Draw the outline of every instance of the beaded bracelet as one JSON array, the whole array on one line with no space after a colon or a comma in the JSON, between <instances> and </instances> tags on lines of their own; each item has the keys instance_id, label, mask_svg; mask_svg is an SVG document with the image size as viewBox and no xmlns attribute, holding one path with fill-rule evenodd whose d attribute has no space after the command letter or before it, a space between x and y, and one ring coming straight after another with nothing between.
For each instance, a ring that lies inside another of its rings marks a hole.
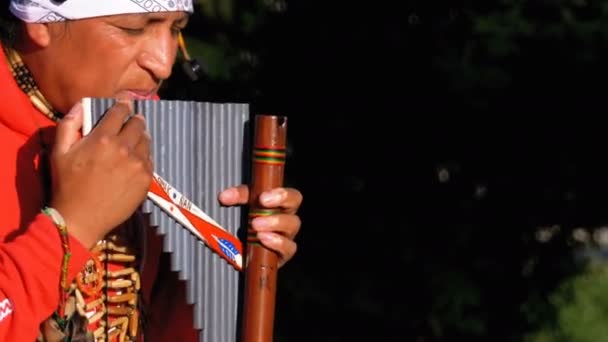
<instances>
[{"instance_id":1,"label":"beaded bracelet","mask_svg":"<svg viewBox=\"0 0 608 342\"><path fill-rule=\"evenodd\" d=\"M42 209L43 213L50 217L56 226L60 234L61 239L64 252L61 269L61 278L60 282L62 290L66 293L69 289L69 285L67 283L68 270L71 253L69 244L69 240L67 227L63 218L59 212L55 209L50 207L46 207ZM65 299L63 293L60 297L61 303L60 307L62 312L64 307ZM59 315L62 316L62 313Z\"/></svg>"}]
</instances>

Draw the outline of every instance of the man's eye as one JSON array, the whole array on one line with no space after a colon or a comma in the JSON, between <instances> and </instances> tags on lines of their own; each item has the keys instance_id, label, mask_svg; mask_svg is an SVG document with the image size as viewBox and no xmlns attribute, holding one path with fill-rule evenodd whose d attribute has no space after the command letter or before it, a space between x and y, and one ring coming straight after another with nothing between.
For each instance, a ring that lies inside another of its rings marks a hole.
<instances>
[{"instance_id":1,"label":"man's eye","mask_svg":"<svg viewBox=\"0 0 608 342\"><path fill-rule=\"evenodd\" d=\"M122 30L127 33L131 35L136 35L144 33L144 28L138 28L122 27L118 27Z\"/></svg>"}]
</instances>

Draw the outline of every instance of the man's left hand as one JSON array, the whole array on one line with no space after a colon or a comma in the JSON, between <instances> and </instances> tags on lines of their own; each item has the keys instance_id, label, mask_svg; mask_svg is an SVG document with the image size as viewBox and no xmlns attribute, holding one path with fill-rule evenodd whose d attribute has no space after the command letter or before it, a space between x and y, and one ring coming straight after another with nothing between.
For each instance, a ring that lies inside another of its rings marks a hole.
<instances>
[{"instance_id":1,"label":"man's left hand","mask_svg":"<svg viewBox=\"0 0 608 342\"><path fill-rule=\"evenodd\" d=\"M300 218L296 214L302 202L303 198L302 194L297 190L292 188L284 188L280 187L261 193L259 200L260 204L269 209L280 209L279 213L273 215L261 217L256 217L252 222L252 228L258 232L257 236L262 244L266 247L278 253L279 258L278 265L280 267L290 260L295 254L297 249L297 245L294 240L300 229L301 223ZM249 203L249 189L246 184L226 189L219 194L219 200L221 204L226 206L243 205Z\"/></svg>"}]
</instances>

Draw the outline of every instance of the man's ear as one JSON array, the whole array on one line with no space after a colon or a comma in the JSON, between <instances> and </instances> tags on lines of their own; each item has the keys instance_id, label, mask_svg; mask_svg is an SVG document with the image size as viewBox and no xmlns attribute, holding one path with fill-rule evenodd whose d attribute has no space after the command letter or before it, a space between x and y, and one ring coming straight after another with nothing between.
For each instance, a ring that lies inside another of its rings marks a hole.
<instances>
[{"instance_id":1,"label":"man's ear","mask_svg":"<svg viewBox=\"0 0 608 342\"><path fill-rule=\"evenodd\" d=\"M42 23L25 23L25 34L29 37L32 42L41 47L47 47L50 43L50 36L49 25Z\"/></svg>"}]
</instances>

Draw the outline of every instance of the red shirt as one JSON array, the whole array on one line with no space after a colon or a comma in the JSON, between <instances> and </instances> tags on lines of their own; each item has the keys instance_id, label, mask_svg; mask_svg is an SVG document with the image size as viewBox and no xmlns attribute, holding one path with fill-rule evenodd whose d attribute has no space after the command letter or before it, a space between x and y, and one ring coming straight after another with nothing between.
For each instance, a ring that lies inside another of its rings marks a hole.
<instances>
[{"instance_id":1,"label":"red shirt","mask_svg":"<svg viewBox=\"0 0 608 342\"><path fill-rule=\"evenodd\" d=\"M52 146L55 123L36 110L14 80L0 48L0 162L0 272L0 341L34 341L39 334L40 323L49 318L59 305L61 264L64 253L57 228L47 216L40 213L43 203L43 186L38 160L42 149L41 138L48 146ZM148 315L145 333L154 341L197 341L197 331L193 330L193 314L185 299L185 286L169 268L165 260L169 255L162 255L162 240L154 234L153 229L147 229L148 241L144 272L142 276L142 289ZM69 267L68 278L72 281L91 256L88 250L71 236L70 243L72 255ZM39 127L44 129L44 134L38 134Z\"/></svg>"}]
</instances>

